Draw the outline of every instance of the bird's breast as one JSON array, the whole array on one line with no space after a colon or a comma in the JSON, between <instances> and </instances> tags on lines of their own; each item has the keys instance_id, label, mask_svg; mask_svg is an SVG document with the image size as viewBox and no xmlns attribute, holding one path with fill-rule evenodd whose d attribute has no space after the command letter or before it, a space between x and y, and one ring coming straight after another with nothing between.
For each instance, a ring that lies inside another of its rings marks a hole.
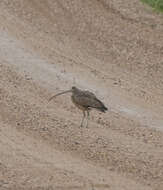
<instances>
[{"instance_id":1,"label":"bird's breast","mask_svg":"<svg viewBox=\"0 0 163 190\"><path fill-rule=\"evenodd\" d=\"M82 110L86 110L86 109L80 102L78 98L80 97L78 97L73 95L72 94L71 99L75 106Z\"/></svg>"}]
</instances>

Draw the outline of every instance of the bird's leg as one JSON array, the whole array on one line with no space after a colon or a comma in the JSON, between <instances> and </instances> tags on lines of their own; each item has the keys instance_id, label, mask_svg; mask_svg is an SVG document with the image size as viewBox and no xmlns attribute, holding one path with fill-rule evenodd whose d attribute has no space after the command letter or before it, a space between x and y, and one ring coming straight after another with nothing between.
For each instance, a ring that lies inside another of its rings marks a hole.
<instances>
[{"instance_id":1,"label":"bird's leg","mask_svg":"<svg viewBox=\"0 0 163 190\"><path fill-rule=\"evenodd\" d=\"M87 121L86 128L88 128L89 117L90 115L88 109L87 112Z\"/></svg>"},{"instance_id":2,"label":"bird's leg","mask_svg":"<svg viewBox=\"0 0 163 190\"><path fill-rule=\"evenodd\" d=\"M83 111L83 115L80 127L82 127L83 126L83 122L85 117L85 111Z\"/></svg>"}]
</instances>

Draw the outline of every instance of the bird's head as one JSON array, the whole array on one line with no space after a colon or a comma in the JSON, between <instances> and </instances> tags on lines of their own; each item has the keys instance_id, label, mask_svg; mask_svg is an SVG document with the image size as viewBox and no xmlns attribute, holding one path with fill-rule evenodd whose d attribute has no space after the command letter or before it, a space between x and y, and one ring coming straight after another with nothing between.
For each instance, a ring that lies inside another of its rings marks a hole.
<instances>
[{"instance_id":1,"label":"bird's head","mask_svg":"<svg viewBox=\"0 0 163 190\"><path fill-rule=\"evenodd\" d=\"M72 92L73 92L78 89L74 86L72 86L72 90L71 88Z\"/></svg>"}]
</instances>

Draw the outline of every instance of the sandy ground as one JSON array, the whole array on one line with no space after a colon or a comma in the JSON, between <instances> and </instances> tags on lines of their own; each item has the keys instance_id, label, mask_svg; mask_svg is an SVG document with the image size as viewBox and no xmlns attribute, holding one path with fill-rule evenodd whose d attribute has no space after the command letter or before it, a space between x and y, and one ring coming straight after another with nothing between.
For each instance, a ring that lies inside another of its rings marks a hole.
<instances>
[{"instance_id":1,"label":"sandy ground","mask_svg":"<svg viewBox=\"0 0 163 190\"><path fill-rule=\"evenodd\" d=\"M142 4L137 0L84 0L0 0L0 104L1 108L0 117L0 190L38 190L65 190L69 189L90 190L163 190L163 185L163 61L163 16L153 12L148 6ZM54 94L64 90L70 89L73 85L93 92L108 106L108 112L104 114L92 110L89 128L80 128L82 113L72 103L69 95L60 96L48 104L48 99Z\"/></svg>"}]
</instances>

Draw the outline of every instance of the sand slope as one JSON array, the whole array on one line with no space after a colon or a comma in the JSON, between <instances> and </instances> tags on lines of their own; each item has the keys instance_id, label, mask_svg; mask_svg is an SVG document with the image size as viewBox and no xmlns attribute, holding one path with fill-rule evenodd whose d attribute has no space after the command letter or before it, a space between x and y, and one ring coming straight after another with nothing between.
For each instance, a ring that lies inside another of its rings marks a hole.
<instances>
[{"instance_id":1,"label":"sand slope","mask_svg":"<svg viewBox=\"0 0 163 190\"><path fill-rule=\"evenodd\" d=\"M110 0L89 0L85 1L59 0L52 1L36 0L1 0L0 5L0 101L1 108L0 121L0 189L10 189L14 190L21 189L86 189L91 190L95 189L128 190L163 190L163 61L163 17L136 0L132 1ZM54 94L63 90L70 89L73 84L79 88L91 90L105 103L109 110L105 115L92 110L88 129L79 127L82 115L80 111L71 103L70 95L61 96L48 104L48 98Z\"/></svg>"}]
</instances>

